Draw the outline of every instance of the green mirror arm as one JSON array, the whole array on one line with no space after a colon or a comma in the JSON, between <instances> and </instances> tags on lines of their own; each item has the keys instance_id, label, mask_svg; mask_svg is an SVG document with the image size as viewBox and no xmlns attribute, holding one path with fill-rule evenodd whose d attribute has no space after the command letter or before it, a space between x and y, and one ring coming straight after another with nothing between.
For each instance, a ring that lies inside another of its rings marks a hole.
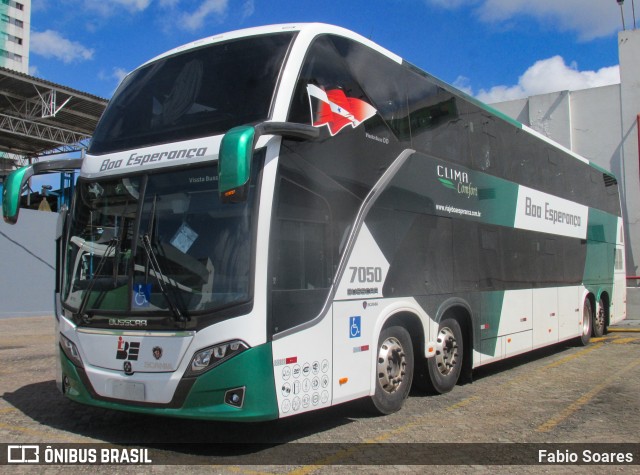
<instances>
[{"instance_id":1,"label":"green mirror arm","mask_svg":"<svg viewBox=\"0 0 640 475\"><path fill-rule=\"evenodd\" d=\"M264 122L255 126L255 136L254 141L257 142L258 138L263 135L277 135L289 138L293 138L305 140L313 140L319 138L319 128L308 125L288 122Z\"/></svg>"},{"instance_id":2,"label":"green mirror arm","mask_svg":"<svg viewBox=\"0 0 640 475\"><path fill-rule=\"evenodd\" d=\"M13 171L6 177L3 184L2 203L2 208L4 221L10 224L15 224L18 219L20 197L25 186L30 178L36 175L73 171L81 168L83 159L70 159L50 160L36 163Z\"/></svg>"}]
</instances>

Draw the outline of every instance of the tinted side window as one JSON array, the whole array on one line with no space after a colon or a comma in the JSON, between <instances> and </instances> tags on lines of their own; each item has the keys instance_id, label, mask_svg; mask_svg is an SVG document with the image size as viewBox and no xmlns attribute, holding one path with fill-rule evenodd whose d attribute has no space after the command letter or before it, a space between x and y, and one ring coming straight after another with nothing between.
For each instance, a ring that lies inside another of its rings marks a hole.
<instances>
[{"instance_id":1,"label":"tinted side window","mask_svg":"<svg viewBox=\"0 0 640 475\"><path fill-rule=\"evenodd\" d=\"M468 134L468 125L460 108L465 105L452 94L436 84L427 77L411 69L407 69L406 73L407 89L407 95L412 141L412 147L417 150L441 158L445 158L469 166L471 157Z\"/></svg>"},{"instance_id":2,"label":"tinted side window","mask_svg":"<svg viewBox=\"0 0 640 475\"><path fill-rule=\"evenodd\" d=\"M316 86L326 93L339 90L349 99L354 98L365 102L375 108L376 114L363 124L367 132L373 136L377 135L381 143L400 140L409 140L410 131L408 119L403 66L369 48L345 38L334 36L324 36L317 39L311 47L300 75L290 110L290 122L309 123L311 116L315 122L318 118L311 109L316 98L309 97L308 85Z\"/></svg>"},{"instance_id":3,"label":"tinted side window","mask_svg":"<svg viewBox=\"0 0 640 475\"><path fill-rule=\"evenodd\" d=\"M301 156L285 152L279 159L278 185L275 199L270 248L271 332L278 333L311 320L318 316L326 300L340 256L344 251L347 237L353 221L361 202L338 183L311 166Z\"/></svg>"},{"instance_id":4,"label":"tinted side window","mask_svg":"<svg viewBox=\"0 0 640 475\"><path fill-rule=\"evenodd\" d=\"M330 211L328 203L319 195L288 179L281 178L279 188L279 203L276 211L275 228L276 238L274 248L275 267L272 282L274 290L307 290L327 288L331 284L329 269L331 251L328 247L330 227Z\"/></svg>"}]
</instances>

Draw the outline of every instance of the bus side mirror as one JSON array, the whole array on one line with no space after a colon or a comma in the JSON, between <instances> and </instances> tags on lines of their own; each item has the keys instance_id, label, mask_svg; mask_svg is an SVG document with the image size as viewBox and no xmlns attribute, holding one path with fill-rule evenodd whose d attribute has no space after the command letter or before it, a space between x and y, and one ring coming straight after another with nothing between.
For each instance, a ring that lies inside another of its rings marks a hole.
<instances>
[{"instance_id":1,"label":"bus side mirror","mask_svg":"<svg viewBox=\"0 0 640 475\"><path fill-rule=\"evenodd\" d=\"M26 183L33 174L31 165L12 171L5 179L3 184L2 203L3 218L6 223L14 225L17 221L18 217L21 193Z\"/></svg>"},{"instance_id":2,"label":"bus side mirror","mask_svg":"<svg viewBox=\"0 0 640 475\"><path fill-rule=\"evenodd\" d=\"M81 168L82 162L82 158L78 159L69 159L51 160L37 163L17 169L10 173L4 180L2 194L2 209L4 221L10 224L15 224L18 219L20 204L20 198L23 190L29 179L35 175L73 171Z\"/></svg>"},{"instance_id":3,"label":"bus side mirror","mask_svg":"<svg viewBox=\"0 0 640 475\"><path fill-rule=\"evenodd\" d=\"M220 147L218 169L218 180L219 194L220 198L223 203L234 203L246 201L250 174L250 168L253 152L253 146L255 138L255 128L251 126L239 126L231 129L224 135Z\"/></svg>"},{"instance_id":4,"label":"bus side mirror","mask_svg":"<svg viewBox=\"0 0 640 475\"><path fill-rule=\"evenodd\" d=\"M255 145L261 135L278 135L289 138L311 140L319 137L319 129L308 125L284 122L264 122L255 126L241 126L230 129L222 138L219 155L218 170L218 183L220 200L224 203L237 203L246 201L248 194L251 162Z\"/></svg>"}]
</instances>

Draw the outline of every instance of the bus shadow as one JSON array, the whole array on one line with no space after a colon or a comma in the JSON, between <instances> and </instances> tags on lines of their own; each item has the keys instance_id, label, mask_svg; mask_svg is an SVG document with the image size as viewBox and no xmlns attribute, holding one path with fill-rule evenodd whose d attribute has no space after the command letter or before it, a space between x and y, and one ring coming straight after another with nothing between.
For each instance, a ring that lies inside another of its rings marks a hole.
<instances>
[{"instance_id":1,"label":"bus shadow","mask_svg":"<svg viewBox=\"0 0 640 475\"><path fill-rule=\"evenodd\" d=\"M25 385L13 392L5 392L2 398L31 420L45 428L41 430L28 430L46 443L68 442L122 444L153 448L187 457L214 457L237 464L263 455L267 458L290 442L304 442L304 439L364 419L375 417L367 408L362 399L328 408L274 421L247 423L221 422L181 419L109 410L82 405L69 400L58 392L54 380ZM565 342L478 368L473 373L474 380L479 380L570 350L570 345ZM324 444L293 444L312 451ZM417 390L411 390L411 397L430 397L427 393ZM3 418L5 425L11 425L9 413ZM25 426L24 420L19 420L15 426Z\"/></svg>"},{"instance_id":2,"label":"bus shadow","mask_svg":"<svg viewBox=\"0 0 640 475\"><path fill-rule=\"evenodd\" d=\"M478 381L534 362L546 358L556 355L576 347L570 341L566 341L538 349L522 354L487 364L473 370L472 381ZM433 392L428 389L419 389L414 386L411 391L410 397L425 397L434 396ZM471 383L468 381L461 383L459 381L458 385L465 385Z\"/></svg>"},{"instance_id":3,"label":"bus shadow","mask_svg":"<svg viewBox=\"0 0 640 475\"><path fill-rule=\"evenodd\" d=\"M556 355L576 347L570 342L562 342L519 355L515 356L485 365L478 368L473 371L473 380L479 380L512 369L552 356Z\"/></svg>"},{"instance_id":4,"label":"bus shadow","mask_svg":"<svg viewBox=\"0 0 640 475\"><path fill-rule=\"evenodd\" d=\"M2 398L31 420L45 427L65 432L59 435L47 429L42 429L42 435L47 437L46 443L65 442L75 439L80 443L101 442L116 444L133 444L143 446L163 446L171 444L171 450L192 453L204 451L216 454L220 450L227 451L231 445L242 452L242 447L253 450L292 442L351 423L365 414L358 404L350 403L274 421L246 423L191 420L116 411L82 405L69 400L59 393L53 380L26 385L13 392L3 393ZM25 425L22 420L15 425ZM78 437L69 436L70 432Z\"/></svg>"}]
</instances>

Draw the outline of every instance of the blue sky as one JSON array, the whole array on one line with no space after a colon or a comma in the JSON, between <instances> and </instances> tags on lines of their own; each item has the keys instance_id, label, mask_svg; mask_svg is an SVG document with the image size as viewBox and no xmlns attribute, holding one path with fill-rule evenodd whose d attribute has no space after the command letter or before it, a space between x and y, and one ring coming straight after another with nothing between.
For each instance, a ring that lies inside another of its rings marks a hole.
<instances>
[{"instance_id":1,"label":"blue sky","mask_svg":"<svg viewBox=\"0 0 640 475\"><path fill-rule=\"evenodd\" d=\"M574 90L619 82L617 43L617 32L622 29L621 10L615 0L263 0L32 0L30 71L32 75L106 98L110 97L124 74L154 56L179 45L226 31L266 24L315 21L336 24L358 32L438 77L488 102L492 102L565 89ZM632 0L625 0L624 13L627 29L633 28Z\"/></svg>"}]
</instances>

